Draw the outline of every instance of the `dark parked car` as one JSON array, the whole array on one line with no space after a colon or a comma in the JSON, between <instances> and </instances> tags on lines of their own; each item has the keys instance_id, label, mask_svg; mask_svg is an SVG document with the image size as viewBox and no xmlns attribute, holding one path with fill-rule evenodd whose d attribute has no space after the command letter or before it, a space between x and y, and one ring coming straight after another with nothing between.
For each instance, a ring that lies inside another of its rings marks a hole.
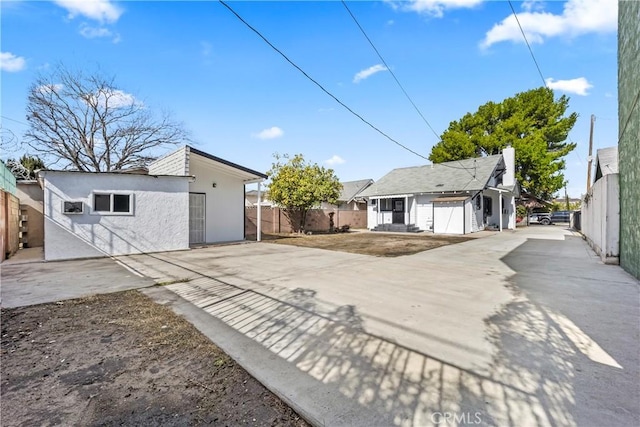
<instances>
[{"instance_id":1,"label":"dark parked car","mask_svg":"<svg viewBox=\"0 0 640 427\"><path fill-rule=\"evenodd\" d=\"M538 224L547 225L557 223L569 223L571 216L571 211L557 211L552 213L542 212L532 213L529 218L529 224Z\"/></svg>"},{"instance_id":2,"label":"dark parked car","mask_svg":"<svg viewBox=\"0 0 640 427\"><path fill-rule=\"evenodd\" d=\"M556 223L560 222L565 223L570 223L571 211L557 211L552 213L551 212L550 219L551 223Z\"/></svg>"}]
</instances>

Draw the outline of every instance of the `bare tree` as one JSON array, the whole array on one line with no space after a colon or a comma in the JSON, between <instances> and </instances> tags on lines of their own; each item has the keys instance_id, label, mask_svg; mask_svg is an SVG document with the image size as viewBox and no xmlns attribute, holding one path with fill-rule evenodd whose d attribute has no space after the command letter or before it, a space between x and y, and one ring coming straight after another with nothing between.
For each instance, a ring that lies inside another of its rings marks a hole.
<instances>
[{"instance_id":1,"label":"bare tree","mask_svg":"<svg viewBox=\"0 0 640 427\"><path fill-rule=\"evenodd\" d=\"M174 121L167 112L156 118L140 100L116 87L113 78L106 78L99 73L87 74L71 71L60 64L51 75L41 75L29 89L27 116L30 127L25 136L25 142L51 164L61 163L64 168L86 171L112 171L147 165L158 153L157 149L178 144L189 139L182 124Z\"/></svg>"},{"instance_id":2,"label":"bare tree","mask_svg":"<svg viewBox=\"0 0 640 427\"><path fill-rule=\"evenodd\" d=\"M18 150L19 144L18 139L14 133L14 132L9 129L4 128L0 124L0 153L10 152L14 152Z\"/></svg>"}]
</instances>

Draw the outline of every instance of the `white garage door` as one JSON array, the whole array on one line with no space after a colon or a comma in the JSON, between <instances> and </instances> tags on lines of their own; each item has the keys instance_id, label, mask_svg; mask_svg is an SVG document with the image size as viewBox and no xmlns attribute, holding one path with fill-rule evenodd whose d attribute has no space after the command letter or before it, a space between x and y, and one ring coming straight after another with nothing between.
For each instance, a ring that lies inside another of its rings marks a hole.
<instances>
[{"instance_id":1,"label":"white garage door","mask_svg":"<svg viewBox=\"0 0 640 427\"><path fill-rule=\"evenodd\" d=\"M434 233L451 234L464 234L464 202L452 202L442 203L434 202Z\"/></svg>"}]
</instances>

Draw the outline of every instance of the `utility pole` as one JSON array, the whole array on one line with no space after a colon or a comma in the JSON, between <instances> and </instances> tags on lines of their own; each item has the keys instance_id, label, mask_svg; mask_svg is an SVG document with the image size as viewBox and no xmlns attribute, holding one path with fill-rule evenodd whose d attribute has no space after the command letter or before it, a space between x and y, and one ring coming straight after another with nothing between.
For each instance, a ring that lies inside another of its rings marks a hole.
<instances>
[{"instance_id":1,"label":"utility pole","mask_svg":"<svg viewBox=\"0 0 640 427\"><path fill-rule=\"evenodd\" d=\"M591 114L590 128L589 145L588 160L587 183L587 194L589 193L591 186L592 155L593 143L593 134L595 119L595 115Z\"/></svg>"}]
</instances>

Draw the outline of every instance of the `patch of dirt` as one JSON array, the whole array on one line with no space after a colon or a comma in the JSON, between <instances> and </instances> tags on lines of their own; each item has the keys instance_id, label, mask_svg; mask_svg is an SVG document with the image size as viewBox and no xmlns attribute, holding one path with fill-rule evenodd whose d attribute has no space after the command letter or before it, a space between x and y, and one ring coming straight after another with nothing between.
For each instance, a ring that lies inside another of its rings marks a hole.
<instances>
[{"instance_id":1,"label":"patch of dirt","mask_svg":"<svg viewBox=\"0 0 640 427\"><path fill-rule=\"evenodd\" d=\"M412 254L439 247L471 240L471 237L427 234L394 234L367 232L351 232L347 233L299 235L282 234L265 236L264 240L273 243L331 250L376 256L393 257Z\"/></svg>"},{"instance_id":2,"label":"patch of dirt","mask_svg":"<svg viewBox=\"0 0 640 427\"><path fill-rule=\"evenodd\" d=\"M2 368L0 408L3 426L56 425L91 425L96 426L129 425L160 426L207 425L308 426L306 422L185 320L137 291L129 291L48 304L1 310L1 350Z\"/></svg>"}]
</instances>

